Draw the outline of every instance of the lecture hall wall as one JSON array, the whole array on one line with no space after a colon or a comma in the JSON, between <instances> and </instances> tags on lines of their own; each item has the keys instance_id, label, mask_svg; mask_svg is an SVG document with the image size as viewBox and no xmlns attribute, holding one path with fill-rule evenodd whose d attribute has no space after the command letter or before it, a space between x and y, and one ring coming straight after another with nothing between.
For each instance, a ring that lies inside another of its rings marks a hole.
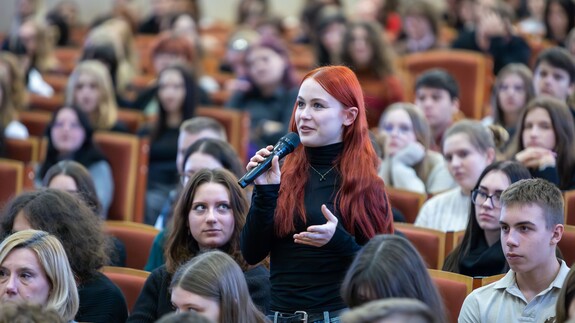
<instances>
[{"instance_id":1,"label":"lecture hall wall","mask_svg":"<svg viewBox=\"0 0 575 323\"><path fill-rule=\"evenodd\" d=\"M218 20L231 23L235 20L234 10L240 0L200 0L204 12L204 16ZM84 23L88 23L98 16L108 12L114 0L76 0L80 7L80 20ZM305 2L305 0L269 0L271 4L272 12L281 16L298 16L301 7ZM17 0L0 0L0 32L5 33L9 31L14 11L15 4ZM132 0L141 10L144 16L149 10L151 0ZM60 0L39 0L44 2L46 8L51 8ZM357 0L343 0L348 12Z\"/></svg>"}]
</instances>

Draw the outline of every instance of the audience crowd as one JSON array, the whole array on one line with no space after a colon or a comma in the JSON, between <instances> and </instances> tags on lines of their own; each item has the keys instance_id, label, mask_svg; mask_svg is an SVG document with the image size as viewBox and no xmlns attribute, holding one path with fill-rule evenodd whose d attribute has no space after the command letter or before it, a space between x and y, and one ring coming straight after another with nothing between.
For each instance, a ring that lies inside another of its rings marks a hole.
<instances>
[{"instance_id":1,"label":"audience crowd","mask_svg":"<svg viewBox=\"0 0 575 323\"><path fill-rule=\"evenodd\" d=\"M375 323L380 322L575 322L575 246L575 224L570 197L575 188L575 0L305 0L296 18L275 14L270 0L234 0L234 23L215 21L204 13L200 0L149 0L151 12L145 16L134 0L115 0L109 10L90 21L81 21L83 5L79 0L61 0L51 8L44 0L8 0L15 3L9 28L0 35L0 172L17 167L18 183L0 190L0 322L210 322L214 323L251 322ZM455 277L489 283L465 292L465 299L444 283ZM140 281L135 292L111 273L136 276ZM443 237L440 255L429 255L430 235ZM132 227L146 243L113 230L114 226ZM263 168L252 180L241 177L255 168ZM286 145L292 150L283 160L277 156Z\"/></svg>"}]
</instances>

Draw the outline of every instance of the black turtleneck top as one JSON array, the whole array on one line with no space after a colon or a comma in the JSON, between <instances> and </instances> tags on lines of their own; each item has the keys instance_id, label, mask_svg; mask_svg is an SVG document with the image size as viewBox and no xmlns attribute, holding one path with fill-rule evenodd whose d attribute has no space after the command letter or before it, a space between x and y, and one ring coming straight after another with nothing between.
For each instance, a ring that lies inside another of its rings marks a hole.
<instances>
[{"instance_id":1,"label":"black turtleneck top","mask_svg":"<svg viewBox=\"0 0 575 323\"><path fill-rule=\"evenodd\" d=\"M321 205L325 204L332 211L339 221L335 234L327 244L321 247L316 247L294 243L293 234L283 237L276 236L274 229L274 216L280 185L255 185L251 207L241 237L241 251L248 264L256 264L270 254L271 307L273 311L289 312L303 310L312 313L342 309L346 307L340 296L340 287L346 272L361 244L366 243L368 239L358 236L357 240L343 228L341 215L334 207L334 200L341 181L337 165L330 171L336 159L343 152L343 142L318 148L304 148L308 161L317 171L309 167L309 178L305 188L306 224L296 222L296 233L306 231L307 226L325 224L327 221L321 211ZM319 181L322 177L318 172L325 175L325 180Z\"/></svg>"}]
</instances>

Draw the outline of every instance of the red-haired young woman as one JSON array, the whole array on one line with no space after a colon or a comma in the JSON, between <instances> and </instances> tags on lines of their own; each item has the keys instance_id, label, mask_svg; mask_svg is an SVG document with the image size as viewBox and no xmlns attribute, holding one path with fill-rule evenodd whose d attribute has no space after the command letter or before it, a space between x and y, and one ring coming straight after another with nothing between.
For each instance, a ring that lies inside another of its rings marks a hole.
<instances>
[{"instance_id":1,"label":"red-haired young woman","mask_svg":"<svg viewBox=\"0 0 575 323\"><path fill-rule=\"evenodd\" d=\"M392 215L383 182L377 175L378 159L369 138L362 90L356 76L349 68L341 66L325 66L312 71L303 78L290 123L290 130L299 134L302 144L291 155L287 156L281 170L277 158L273 160L271 169L256 179L251 208L241 238L241 247L245 260L254 265L270 254L272 295L271 304L273 318L302 318L304 310L310 322L329 322L338 316L345 305L339 295L340 284L356 252L375 234L393 232ZM248 164L247 169L251 169L269 155L272 145L258 151Z\"/></svg>"}]
</instances>

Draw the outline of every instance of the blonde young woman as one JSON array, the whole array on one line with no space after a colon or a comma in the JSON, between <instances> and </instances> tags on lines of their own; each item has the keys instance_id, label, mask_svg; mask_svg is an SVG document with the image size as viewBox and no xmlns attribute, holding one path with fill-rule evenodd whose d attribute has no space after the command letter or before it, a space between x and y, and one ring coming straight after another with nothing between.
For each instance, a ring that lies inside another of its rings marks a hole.
<instances>
[{"instance_id":1,"label":"blonde young woman","mask_svg":"<svg viewBox=\"0 0 575 323\"><path fill-rule=\"evenodd\" d=\"M10 90L8 75L6 74L0 73L0 129L4 129L4 138L20 139L24 139L28 138L29 134L28 130L25 125L18 121L17 116L17 111L13 102L12 94Z\"/></svg>"},{"instance_id":2,"label":"blonde young woman","mask_svg":"<svg viewBox=\"0 0 575 323\"><path fill-rule=\"evenodd\" d=\"M4 51L0 53L0 74L5 74L8 81L10 96L12 99L12 103L17 111L21 111L27 108L28 104L28 93L26 90L25 78L17 56L9 52Z\"/></svg>"},{"instance_id":3,"label":"blonde young woman","mask_svg":"<svg viewBox=\"0 0 575 323\"><path fill-rule=\"evenodd\" d=\"M54 93L54 89L43 80L41 73L52 71L57 71L59 67L59 62L53 52L53 46L52 37L50 30L45 22L32 19L27 19L18 28L17 35L7 40L3 45L3 49L7 50L17 55L19 60L19 68L26 72L26 85L29 92L50 98Z\"/></svg>"},{"instance_id":4,"label":"blonde young woman","mask_svg":"<svg viewBox=\"0 0 575 323\"><path fill-rule=\"evenodd\" d=\"M128 132L127 126L117 120L118 111L111 79L108 70L101 62L93 60L86 60L78 64L70 76L66 91L66 104L78 106L84 112L89 115L90 121L94 130L104 130L124 132Z\"/></svg>"},{"instance_id":5,"label":"blonde young woman","mask_svg":"<svg viewBox=\"0 0 575 323\"><path fill-rule=\"evenodd\" d=\"M378 172L383 179L387 186L424 194L436 194L458 186L449 173L446 163L442 155L429 149L431 141L431 132L425 117L419 108L410 103L395 103L388 107L380 119L379 128L385 137L384 142L384 158Z\"/></svg>"},{"instance_id":6,"label":"blonde young woman","mask_svg":"<svg viewBox=\"0 0 575 323\"><path fill-rule=\"evenodd\" d=\"M139 66L134 41L134 37L129 24L124 19L118 18L112 18L91 30L86 39L84 47L92 46L111 45L114 50L118 63L115 88L117 93L124 94L133 77L139 72Z\"/></svg>"}]
</instances>

